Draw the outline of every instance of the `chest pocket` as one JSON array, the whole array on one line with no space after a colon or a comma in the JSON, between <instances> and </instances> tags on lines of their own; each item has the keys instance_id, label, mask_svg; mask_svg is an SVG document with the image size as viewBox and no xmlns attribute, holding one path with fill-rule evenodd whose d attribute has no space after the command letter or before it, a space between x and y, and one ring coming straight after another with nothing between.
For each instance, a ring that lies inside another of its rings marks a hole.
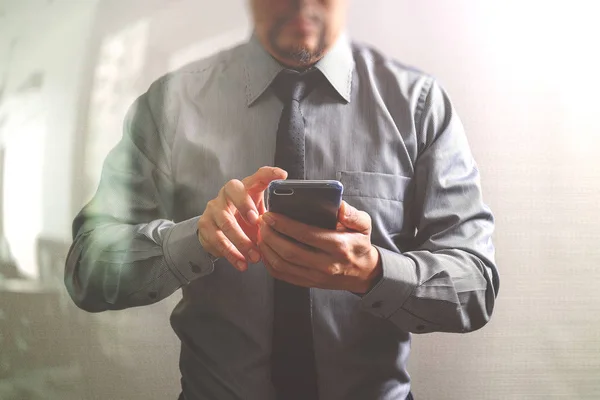
<instances>
[{"instance_id":1,"label":"chest pocket","mask_svg":"<svg viewBox=\"0 0 600 400\"><path fill-rule=\"evenodd\" d=\"M414 229L407 225L405 197L411 182L411 178L403 176L382 173L338 171L336 177L344 185L343 199L349 204L360 210L367 212L371 216L373 226L372 237L372 242L377 245L388 247L394 242L402 241L411 238L414 234Z\"/></svg>"}]
</instances>

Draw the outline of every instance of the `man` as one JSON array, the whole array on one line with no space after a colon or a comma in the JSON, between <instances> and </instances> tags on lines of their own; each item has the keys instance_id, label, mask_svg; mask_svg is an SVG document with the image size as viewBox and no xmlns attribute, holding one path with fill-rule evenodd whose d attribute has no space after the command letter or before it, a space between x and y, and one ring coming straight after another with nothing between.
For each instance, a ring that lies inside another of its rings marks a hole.
<instances>
[{"instance_id":1,"label":"man","mask_svg":"<svg viewBox=\"0 0 600 400\"><path fill-rule=\"evenodd\" d=\"M182 399L411 399L407 363L411 333L472 331L483 326L491 316L499 284L492 243L493 217L482 200L478 173L461 124L445 92L431 77L407 68L372 49L349 42L343 31L347 5L345 0L251 0L255 31L248 43L192 64L157 81L137 100L127 118L123 139L107 158L97 194L74 220L74 241L66 265L65 283L76 305L93 313L155 303L182 287L183 298L173 312L170 323L181 340ZM290 176L302 179L339 179L344 185L344 198L336 231L317 229L266 211L263 194L270 181Z\"/></svg>"}]
</instances>

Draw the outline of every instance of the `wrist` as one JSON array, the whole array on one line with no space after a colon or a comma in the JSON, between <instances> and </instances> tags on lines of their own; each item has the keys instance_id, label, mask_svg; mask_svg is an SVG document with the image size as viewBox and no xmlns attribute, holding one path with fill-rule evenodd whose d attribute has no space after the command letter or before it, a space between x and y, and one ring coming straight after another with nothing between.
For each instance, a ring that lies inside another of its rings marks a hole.
<instances>
[{"instance_id":1,"label":"wrist","mask_svg":"<svg viewBox=\"0 0 600 400\"><path fill-rule=\"evenodd\" d=\"M365 294L369 292L381 279L383 275L383 269L381 259L379 252L375 246L372 246L368 256L370 261L369 263L370 269L369 267L370 272L368 274L365 279L365 283L362 290L360 292L361 294Z\"/></svg>"},{"instance_id":2,"label":"wrist","mask_svg":"<svg viewBox=\"0 0 600 400\"><path fill-rule=\"evenodd\" d=\"M196 234L200 245L206 254L208 259L214 267L215 262L216 262L222 257L213 255L210 251L207 250L203 242L199 232L199 229L196 229Z\"/></svg>"},{"instance_id":3,"label":"wrist","mask_svg":"<svg viewBox=\"0 0 600 400\"><path fill-rule=\"evenodd\" d=\"M374 266L370 278L371 285L369 290L378 283L383 275L383 271L382 260L379 252L377 248L372 245L371 250L372 255L373 253L374 262Z\"/></svg>"}]
</instances>

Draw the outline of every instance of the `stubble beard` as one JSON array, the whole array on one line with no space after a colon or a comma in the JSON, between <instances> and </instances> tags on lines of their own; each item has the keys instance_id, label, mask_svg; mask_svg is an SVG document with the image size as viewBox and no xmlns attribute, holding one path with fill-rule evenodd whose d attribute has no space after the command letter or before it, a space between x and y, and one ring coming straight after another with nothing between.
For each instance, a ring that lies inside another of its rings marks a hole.
<instances>
[{"instance_id":1,"label":"stubble beard","mask_svg":"<svg viewBox=\"0 0 600 400\"><path fill-rule=\"evenodd\" d=\"M279 45L278 40L285 24L289 22L289 18L285 18L278 21L269 32L269 40L271 47L277 56L281 59L295 63L304 66L308 66L320 59L323 55L326 45L325 41L326 35L326 30L321 20L318 18L313 17L312 20L316 23L319 28L319 34L317 46L312 50L305 46L300 45L289 47L283 47Z\"/></svg>"}]
</instances>

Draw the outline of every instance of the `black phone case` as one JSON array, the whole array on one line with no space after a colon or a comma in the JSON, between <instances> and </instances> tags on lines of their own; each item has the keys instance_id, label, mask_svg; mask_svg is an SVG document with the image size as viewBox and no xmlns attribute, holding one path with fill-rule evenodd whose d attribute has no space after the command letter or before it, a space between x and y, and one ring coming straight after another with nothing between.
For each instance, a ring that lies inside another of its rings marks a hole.
<instances>
[{"instance_id":1,"label":"black phone case","mask_svg":"<svg viewBox=\"0 0 600 400\"><path fill-rule=\"evenodd\" d=\"M267 203L269 211L282 214L301 222L326 229L335 229L337 224L338 211L341 203L343 188L340 182L332 181L273 181L269 186ZM284 191L294 190L292 194L283 195L275 193L277 190Z\"/></svg>"}]
</instances>

